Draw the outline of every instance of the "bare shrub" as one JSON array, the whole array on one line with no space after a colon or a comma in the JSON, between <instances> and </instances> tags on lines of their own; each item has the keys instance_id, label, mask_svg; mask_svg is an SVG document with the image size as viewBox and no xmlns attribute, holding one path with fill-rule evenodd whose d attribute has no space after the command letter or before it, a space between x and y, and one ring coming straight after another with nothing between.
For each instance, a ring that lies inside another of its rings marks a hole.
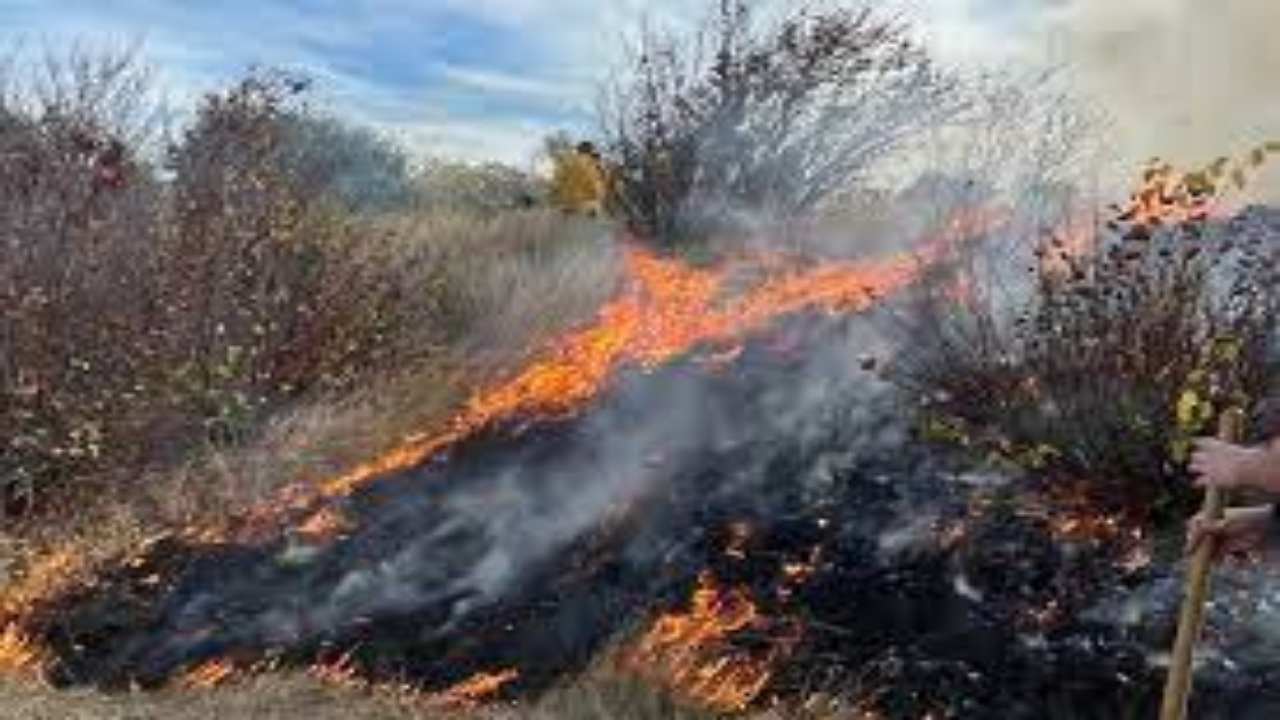
<instances>
[{"instance_id":1,"label":"bare shrub","mask_svg":"<svg viewBox=\"0 0 1280 720\"><path fill-rule=\"evenodd\" d=\"M605 91L600 105L607 157L616 168L616 202L631 225L668 243L734 223L744 213L782 222L802 216L855 185L872 166L910 137L952 116L959 108L950 80L912 38L906 24L864 7L848 8L833 4L806 5L767 22L758 19L757 3L721 0L711 18L692 37L648 28L638 36L628 67Z\"/></svg>"},{"instance_id":2,"label":"bare shrub","mask_svg":"<svg viewBox=\"0 0 1280 720\"><path fill-rule=\"evenodd\" d=\"M127 445L112 452L107 436L120 408L136 399L138 370L148 356L147 328L157 299L151 291L152 248L158 239L161 190L148 174L142 153L150 128L147 76L130 51L91 55L74 49L64 60L50 56L33 71L13 62L0 84L6 90L0 98L0 438L0 501L30 505L37 483L64 481L74 474L103 467L110 455L131 454ZM15 74L25 70L31 73L24 83Z\"/></svg>"},{"instance_id":3,"label":"bare shrub","mask_svg":"<svg viewBox=\"0 0 1280 720\"><path fill-rule=\"evenodd\" d=\"M413 379L433 383L472 352L501 358L586 316L615 286L617 265L604 227L537 212L482 218L408 213L397 219L360 212L331 186L338 170L298 147L299 131L315 121L302 99L307 83L286 74L261 71L202 99L190 127L163 154L168 177L155 172L156 146L146 142L142 76L128 53L45 64L48 78L0 97L0 403L0 499L8 510L63 506L108 486L140 504L169 502L149 496L142 479L168 493L162 478L198 450L206 458L226 457L230 447L251 444L269 419L304 404L363 403L374 387L396 386L401 397ZM355 439L333 454L313 448L313 455L340 463L396 438L389 421L364 417L370 432L344 430ZM231 506L234 482L195 497L225 496L216 506ZM173 473L218 484L224 475L211 470ZM396 408L406 421L422 420L424 413ZM347 132L324 121L326 136ZM443 400L423 404L439 414ZM281 465L279 483L293 474Z\"/></svg>"}]
</instances>

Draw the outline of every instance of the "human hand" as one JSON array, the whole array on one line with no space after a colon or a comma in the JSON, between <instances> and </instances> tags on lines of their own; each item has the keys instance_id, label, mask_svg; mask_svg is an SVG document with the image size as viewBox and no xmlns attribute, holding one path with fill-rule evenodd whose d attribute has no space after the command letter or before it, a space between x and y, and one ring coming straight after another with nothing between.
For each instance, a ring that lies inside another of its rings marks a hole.
<instances>
[{"instance_id":1,"label":"human hand","mask_svg":"<svg viewBox=\"0 0 1280 720\"><path fill-rule=\"evenodd\" d=\"M1219 557L1225 554L1247 552L1262 548L1274 521L1272 508L1268 506L1233 508L1225 510L1222 519L1209 520L1199 513L1188 520L1185 551L1189 554L1195 551L1202 542L1211 537L1216 539L1215 556Z\"/></svg>"},{"instance_id":2,"label":"human hand","mask_svg":"<svg viewBox=\"0 0 1280 720\"><path fill-rule=\"evenodd\" d=\"M1250 485L1266 489L1261 481L1252 470L1256 467L1257 461L1263 451L1258 449L1245 447L1206 437L1195 439L1189 467L1196 477L1195 484L1200 487L1236 488Z\"/></svg>"}]
</instances>

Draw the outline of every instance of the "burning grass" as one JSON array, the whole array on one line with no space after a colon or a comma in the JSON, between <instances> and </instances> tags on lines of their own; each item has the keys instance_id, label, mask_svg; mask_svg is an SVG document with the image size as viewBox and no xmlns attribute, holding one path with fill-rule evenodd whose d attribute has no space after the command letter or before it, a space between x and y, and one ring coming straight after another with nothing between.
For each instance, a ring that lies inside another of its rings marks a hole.
<instances>
[{"instance_id":1,"label":"burning grass","mask_svg":"<svg viewBox=\"0 0 1280 720\"><path fill-rule=\"evenodd\" d=\"M999 212L974 211L959 214L950 220L937 237L921 243L922 255L907 254L878 260L824 264L812 269L788 269L738 297L723 299L721 288L731 269L698 269L633 246L626 251L626 275L631 284L621 297L602 307L593 325L553 342L547 358L538 360L511 379L475 393L445 431L432 436L412 438L400 449L324 483L324 494L344 494L370 478L419 463L491 423L520 414L550 419L580 410L596 397L621 365L654 368L701 344L722 344L758 330L771 321L802 310L817 308L833 312L856 312L909 283L932 257L998 224L1004 216ZM748 264L765 267L778 265L776 257L749 257Z\"/></svg>"},{"instance_id":2,"label":"burning grass","mask_svg":"<svg viewBox=\"0 0 1280 720\"><path fill-rule=\"evenodd\" d=\"M669 613L657 618L647 632L619 656L617 662L622 670L635 673L669 689L677 696L702 707L724 712L742 711L758 699L769 683L778 664L785 661L797 640L798 627L779 632L778 626L788 624L763 616L745 588L722 588L708 572L700 575L687 611ZM764 634L764 648L754 652L726 644L728 639L745 632Z\"/></svg>"}]
</instances>

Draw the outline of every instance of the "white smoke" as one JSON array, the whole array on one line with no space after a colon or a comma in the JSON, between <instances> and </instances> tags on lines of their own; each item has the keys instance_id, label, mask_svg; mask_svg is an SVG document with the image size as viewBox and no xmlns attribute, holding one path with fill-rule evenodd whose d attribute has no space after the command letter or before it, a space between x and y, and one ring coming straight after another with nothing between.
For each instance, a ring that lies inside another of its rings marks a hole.
<instances>
[{"instance_id":1,"label":"white smoke","mask_svg":"<svg viewBox=\"0 0 1280 720\"><path fill-rule=\"evenodd\" d=\"M1280 4L1272 0L1231 0L1227 2L1202 2L1195 0L1036 0L1018 3L964 3L972 22L995 28L984 35L988 42L1025 63L1065 64L1084 91L1096 99L1114 119L1110 141L1123 161L1133 166L1157 155L1181 166L1203 165L1222 155L1238 156L1264 141L1280 139L1280 45L1274 41L1275 28L1280 28ZM1253 183L1252 198L1273 201L1280 198L1280 172L1273 169Z\"/></svg>"}]
</instances>

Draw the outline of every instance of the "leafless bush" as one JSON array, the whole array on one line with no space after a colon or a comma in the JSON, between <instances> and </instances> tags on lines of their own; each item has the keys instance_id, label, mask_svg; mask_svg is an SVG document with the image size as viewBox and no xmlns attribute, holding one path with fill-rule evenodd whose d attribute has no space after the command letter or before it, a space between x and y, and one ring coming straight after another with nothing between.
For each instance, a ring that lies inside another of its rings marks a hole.
<instances>
[{"instance_id":1,"label":"leafless bush","mask_svg":"<svg viewBox=\"0 0 1280 720\"><path fill-rule=\"evenodd\" d=\"M0 98L0 438L0 497L29 500L36 482L58 479L99 466L108 454L106 436L121 402L129 402L140 390L134 385L147 353L147 328L157 297L151 292L152 250L159 236L160 188L149 178L141 152L148 137L150 112L146 74L129 51L91 55L74 50L63 60L51 56L33 71L12 62L0 84L6 90ZM29 71L24 82L15 74Z\"/></svg>"},{"instance_id":2,"label":"leafless bush","mask_svg":"<svg viewBox=\"0 0 1280 720\"><path fill-rule=\"evenodd\" d=\"M950 78L938 70L904 23L864 7L850 8L834 4L812 4L782 13L779 20L759 21L756 3L720 0L717 12L691 37L646 28L639 36L628 68L603 93L601 114L607 154L616 168L616 201L631 224L668 242L729 223L744 212L782 222L802 216L853 185L876 163L906 140L952 116L961 108Z\"/></svg>"},{"instance_id":3,"label":"leafless bush","mask_svg":"<svg viewBox=\"0 0 1280 720\"><path fill-rule=\"evenodd\" d=\"M118 484L179 463L196 447L238 445L257 432L264 420L300 403L329 402L453 362L462 348L518 347L585 315L614 286L612 252L600 229L541 212L489 219L409 216L403 222L351 212L351 205L330 194L324 166L298 160L297 133L311 118L300 98L306 84L286 74L255 72L230 88L204 96L187 131L163 153L167 178L155 172L156 148L145 136L145 86L130 54L45 64L48 79L17 88L0 100L0 435L0 500L10 510L90 488L128 490Z\"/></svg>"}]
</instances>

